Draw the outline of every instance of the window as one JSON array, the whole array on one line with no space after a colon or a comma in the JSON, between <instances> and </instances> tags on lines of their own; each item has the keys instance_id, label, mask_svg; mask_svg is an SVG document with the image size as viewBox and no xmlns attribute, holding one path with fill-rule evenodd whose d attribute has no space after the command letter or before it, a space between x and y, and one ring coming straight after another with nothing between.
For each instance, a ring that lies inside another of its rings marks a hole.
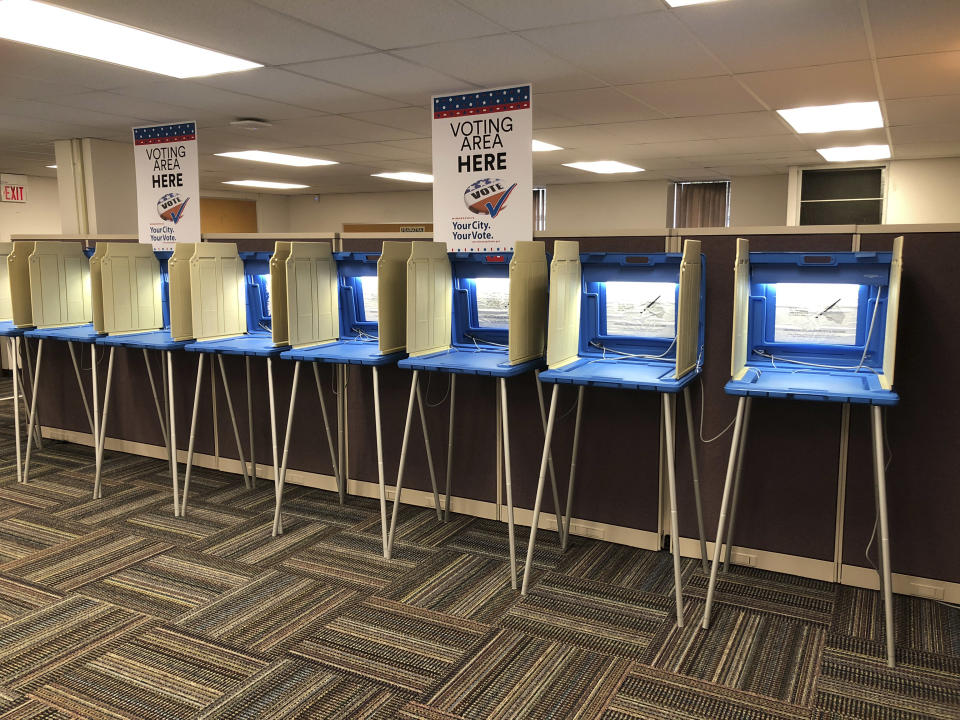
<instances>
[{"instance_id":1,"label":"window","mask_svg":"<svg viewBox=\"0 0 960 720\"><path fill-rule=\"evenodd\" d=\"M371 322L378 322L378 277L375 275L361 276L359 278L363 309L362 321Z\"/></svg>"},{"instance_id":2,"label":"window","mask_svg":"<svg viewBox=\"0 0 960 720\"><path fill-rule=\"evenodd\" d=\"M824 345L857 345L858 317L863 286L852 284L812 283L778 283L773 285L775 304L773 341L780 343L800 343Z\"/></svg>"},{"instance_id":3,"label":"window","mask_svg":"<svg viewBox=\"0 0 960 720\"><path fill-rule=\"evenodd\" d=\"M883 197L883 167L878 167L802 170L799 225L876 224L882 223Z\"/></svg>"},{"instance_id":4,"label":"window","mask_svg":"<svg viewBox=\"0 0 960 720\"><path fill-rule=\"evenodd\" d=\"M533 227L534 231L541 231L546 229L546 187L535 187L533 190Z\"/></svg>"},{"instance_id":5,"label":"window","mask_svg":"<svg viewBox=\"0 0 960 720\"><path fill-rule=\"evenodd\" d=\"M730 217L730 181L705 181L703 182L674 182L671 196L670 221L672 227L698 228L703 227L729 227Z\"/></svg>"},{"instance_id":6,"label":"window","mask_svg":"<svg viewBox=\"0 0 960 720\"><path fill-rule=\"evenodd\" d=\"M509 278L482 277L472 280L475 286L477 307L477 328L506 328L508 324L509 300Z\"/></svg>"},{"instance_id":7,"label":"window","mask_svg":"<svg viewBox=\"0 0 960 720\"><path fill-rule=\"evenodd\" d=\"M677 283L622 281L610 281L603 284L605 307L605 335L672 339L675 335L676 315L676 301Z\"/></svg>"}]
</instances>

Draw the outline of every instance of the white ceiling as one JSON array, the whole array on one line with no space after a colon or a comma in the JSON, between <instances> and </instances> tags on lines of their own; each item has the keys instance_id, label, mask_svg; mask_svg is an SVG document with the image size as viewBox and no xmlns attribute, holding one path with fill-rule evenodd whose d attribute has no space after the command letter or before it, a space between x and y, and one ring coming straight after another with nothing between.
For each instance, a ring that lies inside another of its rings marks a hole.
<instances>
[{"instance_id":1,"label":"white ceiling","mask_svg":"<svg viewBox=\"0 0 960 720\"><path fill-rule=\"evenodd\" d=\"M198 121L203 188L221 188L222 180L250 178L308 183L308 193L410 190L411 184L369 177L374 171L431 171L428 102L430 94L532 81L535 137L567 149L534 155L535 182L542 184L622 180L625 176L597 176L561 166L561 162L614 159L641 165L648 171L629 179L705 179L784 172L789 165L821 162L816 147L891 142L894 158L960 156L960 0L736 0L672 9L660 0L169 0L160 13L154 0L54 0L58 4L263 63L263 69L192 80L172 79L0 40L0 171L52 175L53 139L90 136L129 143L132 125L179 120ZM887 126L882 130L799 136L773 112L777 108L879 99ZM339 166L289 168L214 157L212 153L243 148L284 151L340 161ZM236 117L264 117L273 127L253 132L230 127Z\"/></svg>"}]
</instances>

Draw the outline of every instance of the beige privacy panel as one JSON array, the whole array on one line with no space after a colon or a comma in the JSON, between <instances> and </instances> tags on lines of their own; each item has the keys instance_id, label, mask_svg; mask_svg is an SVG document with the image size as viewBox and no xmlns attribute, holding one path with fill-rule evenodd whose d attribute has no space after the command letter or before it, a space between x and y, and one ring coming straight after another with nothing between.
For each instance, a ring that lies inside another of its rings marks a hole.
<instances>
[{"instance_id":1,"label":"beige privacy panel","mask_svg":"<svg viewBox=\"0 0 960 720\"><path fill-rule=\"evenodd\" d=\"M101 270L101 263L109 246L110 242L97 242L94 254L90 259L91 297L93 324L95 330L99 333L106 332L104 325L103 298L103 292Z\"/></svg>"},{"instance_id":2,"label":"beige privacy panel","mask_svg":"<svg viewBox=\"0 0 960 720\"><path fill-rule=\"evenodd\" d=\"M676 342L676 378L680 378L696 367L698 359L699 347L700 296L702 271L701 242L697 240L685 240L679 276L679 301L677 313Z\"/></svg>"},{"instance_id":3,"label":"beige privacy panel","mask_svg":"<svg viewBox=\"0 0 960 720\"><path fill-rule=\"evenodd\" d=\"M403 241L384 241L377 265L378 289L378 347L381 354L404 351L406 347L406 288L407 264L411 251L411 243Z\"/></svg>"},{"instance_id":4,"label":"beige privacy panel","mask_svg":"<svg viewBox=\"0 0 960 720\"><path fill-rule=\"evenodd\" d=\"M451 344L452 286L452 273L445 242L413 241L407 266L406 305L406 335L407 351L411 356L424 355L449 349Z\"/></svg>"},{"instance_id":5,"label":"beige privacy panel","mask_svg":"<svg viewBox=\"0 0 960 720\"><path fill-rule=\"evenodd\" d=\"M176 341L182 341L194 339L192 323L192 300L190 273L190 261L196 248L197 243L175 243L174 251L168 262L168 281L170 329L172 339Z\"/></svg>"},{"instance_id":6,"label":"beige privacy panel","mask_svg":"<svg viewBox=\"0 0 960 720\"><path fill-rule=\"evenodd\" d=\"M515 364L544 356L546 347L548 278L548 270L544 243L540 241L517 241L509 267L508 356L510 364Z\"/></svg>"},{"instance_id":7,"label":"beige privacy panel","mask_svg":"<svg viewBox=\"0 0 960 720\"><path fill-rule=\"evenodd\" d=\"M113 334L142 332L160 329L163 325L161 279L160 266L150 244L138 243L98 243L97 252L102 244L106 246L106 253L99 262L99 272L102 289L102 304L103 328L98 330Z\"/></svg>"},{"instance_id":8,"label":"beige privacy panel","mask_svg":"<svg viewBox=\"0 0 960 720\"><path fill-rule=\"evenodd\" d=\"M738 238L734 277L734 308L733 313L731 375L733 379L739 379L744 375L747 358L747 341L750 286L749 241L743 238Z\"/></svg>"},{"instance_id":9,"label":"beige privacy panel","mask_svg":"<svg viewBox=\"0 0 960 720\"><path fill-rule=\"evenodd\" d=\"M11 297L11 289L9 279L8 262L8 258L13 249L13 244L9 242L5 243L0 243L0 321L13 321L13 313Z\"/></svg>"},{"instance_id":10,"label":"beige privacy panel","mask_svg":"<svg viewBox=\"0 0 960 720\"><path fill-rule=\"evenodd\" d=\"M330 242L291 242L289 256L286 261L286 297L289 333L289 344L295 347L304 347L335 341L339 336L339 316L337 270Z\"/></svg>"},{"instance_id":11,"label":"beige privacy panel","mask_svg":"<svg viewBox=\"0 0 960 720\"><path fill-rule=\"evenodd\" d=\"M33 327L29 268L29 256L33 253L36 243L32 241L13 241L13 251L8 255L6 264L9 282L13 322L16 327Z\"/></svg>"},{"instance_id":12,"label":"beige privacy panel","mask_svg":"<svg viewBox=\"0 0 960 720\"><path fill-rule=\"evenodd\" d=\"M38 328L78 325L92 321L89 262L83 251L81 243L74 241L44 241L36 243L35 248L28 261L30 281L33 322Z\"/></svg>"},{"instance_id":13,"label":"beige privacy panel","mask_svg":"<svg viewBox=\"0 0 960 720\"><path fill-rule=\"evenodd\" d=\"M899 307L902 267L903 235L894 239L892 259L887 294L887 305L882 373L879 378L881 385L884 389L891 389L894 381L894 373Z\"/></svg>"},{"instance_id":14,"label":"beige privacy panel","mask_svg":"<svg viewBox=\"0 0 960 720\"><path fill-rule=\"evenodd\" d=\"M197 243L190 261L191 304L193 332L197 340L205 340L237 336L246 333L246 297L243 264L238 254L236 243Z\"/></svg>"},{"instance_id":15,"label":"beige privacy panel","mask_svg":"<svg viewBox=\"0 0 960 720\"><path fill-rule=\"evenodd\" d=\"M290 254L291 243L286 241L276 241L274 252L270 260L270 273L271 323L272 341L275 346L289 345L289 333L287 309L286 272L286 261Z\"/></svg>"},{"instance_id":16,"label":"beige privacy panel","mask_svg":"<svg viewBox=\"0 0 960 720\"><path fill-rule=\"evenodd\" d=\"M554 252L550 270L550 282L547 349L547 363L550 368L563 366L577 359L579 352L579 341L581 298L581 266L579 258L579 241L558 241L554 245Z\"/></svg>"}]
</instances>

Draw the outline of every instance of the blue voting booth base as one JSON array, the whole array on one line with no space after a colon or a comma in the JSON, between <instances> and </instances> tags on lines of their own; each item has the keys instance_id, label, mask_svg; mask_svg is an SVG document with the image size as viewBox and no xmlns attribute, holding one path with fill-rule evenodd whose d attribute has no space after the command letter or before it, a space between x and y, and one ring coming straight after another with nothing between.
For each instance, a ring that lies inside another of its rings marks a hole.
<instances>
[{"instance_id":1,"label":"blue voting booth base","mask_svg":"<svg viewBox=\"0 0 960 720\"><path fill-rule=\"evenodd\" d=\"M781 398L833 402L869 404L892 406L898 404L899 396L894 391L883 389L876 374L869 370L861 370L855 373L851 372L804 369L769 369L749 368L742 379L729 381L724 388L726 393L737 396Z\"/></svg>"},{"instance_id":2,"label":"blue voting booth base","mask_svg":"<svg viewBox=\"0 0 960 720\"><path fill-rule=\"evenodd\" d=\"M336 364L349 364L367 366L382 366L394 363L404 357L405 353L399 352L380 354L377 341L363 340L342 340L325 344L287 350L280 355L282 359L306 362L320 362Z\"/></svg>"},{"instance_id":3,"label":"blue voting booth base","mask_svg":"<svg viewBox=\"0 0 960 720\"><path fill-rule=\"evenodd\" d=\"M508 361L507 349L498 349L454 347L437 353L406 358L398 362L399 368L424 371L433 371L462 374L482 375L501 378L510 378L543 367L546 363L540 358L512 365Z\"/></svg>"},{"instance_id":4,"label":"blue voting booth base","mask_svg":"<svg viewBox=\"0 0 960 720\"><path fill-rule=\"evenodd\" d=\"M597 359L581 358L567 365L542 372L540 378L542 382L580 385L631 390L639 390L675 393L681 390L694 380L700 373L699 367L678 379L674 377L675 367L673 362L652 361L635 361L617 358Z\"/></svg>"}]
</instances>

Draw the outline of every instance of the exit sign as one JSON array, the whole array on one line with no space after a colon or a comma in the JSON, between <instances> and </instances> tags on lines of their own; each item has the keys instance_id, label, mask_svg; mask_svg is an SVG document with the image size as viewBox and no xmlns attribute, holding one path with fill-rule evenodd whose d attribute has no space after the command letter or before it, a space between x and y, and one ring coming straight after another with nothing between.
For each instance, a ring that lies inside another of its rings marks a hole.
<instances>
[{"instance_id":1,"label":"exit sign","mask_svg":"<svg viewBox=\"0 0 960 720\"><path fill-rule=\"evenodd\" d=\"M25 176L10 175L2 175L0 178L0 201L7 202L18 202L23 203L27 202L27 189Z\"/></svg>"}]
</instances>

